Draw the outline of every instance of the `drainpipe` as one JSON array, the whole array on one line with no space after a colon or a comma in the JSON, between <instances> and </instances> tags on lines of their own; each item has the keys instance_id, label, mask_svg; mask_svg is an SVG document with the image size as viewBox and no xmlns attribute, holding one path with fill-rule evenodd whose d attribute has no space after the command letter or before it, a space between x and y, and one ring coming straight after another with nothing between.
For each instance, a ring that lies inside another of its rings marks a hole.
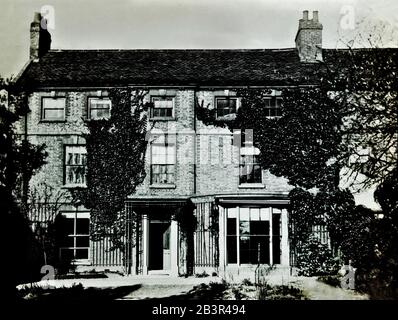
<instances>
[{"instance_id":1,"label":"drainpipe","mask_svg":"<svg viewBox=\"0 0 398 320\"><path fill-rule=\"evenodd\" d=\"M197 149L196 151L197 145L197 140L196 121L196 107L197 91L197 87L195 87L194 90L194 106L193 110L194 116L193 122L194 136L193 143L194 141L193 154L193 167L194 173L193 171L194 177L194 188L193 192L196 196L197 188L197 165L196 161L197 161L196 157Z\"/></svg>"}]
</instances>

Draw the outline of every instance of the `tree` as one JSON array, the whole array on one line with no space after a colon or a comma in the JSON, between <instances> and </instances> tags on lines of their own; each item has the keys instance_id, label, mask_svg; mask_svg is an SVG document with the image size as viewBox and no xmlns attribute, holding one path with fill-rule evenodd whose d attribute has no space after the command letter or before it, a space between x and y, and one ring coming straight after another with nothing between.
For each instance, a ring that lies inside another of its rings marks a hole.
<instances>
[{"instance_id":1,"label":"tree","mask_svg":"<svg viewBox=\"0 0 398 320\"><path fill-rule=\"evenodd\" d=\"M7 236L9 244L5 246L4 258L9 262L9 269L11 276L7 277L6 291L10 292L9 298L13 296L12 294L15 290L15 285L22 281L31 280L39 275L40 269L36 270L26 270L32 265L32 261L28 259L34 255L34 239L27 221L26 209L29 181L31 177L45 162L46 153L44 145L36 146L31 144L26 137L21 141L16 135L15 128L17 121L27 114L29 110L27 102L28 93L19 91L13 85L12 81L0 79L0 195L3 219L3 224L7 226L6 231L10 232Z\"/></svg>"},{"instance_id":2,"label":"tree","mask_svg":"<svg viewBox=\"0 0 398 320\"><path fill-rule=\"evenodd\" d=\"M147 91L129 88L115 88L110 90L109 94L112 104L112 111L109 119L92 120L87 123L88 131L85 135L87 152L87 170L86 174L87 188L81 189L74 193L75 199L91 210L91 233L92 239L97 240L110 235L115 246L123 248L123 244L120 240L124 233L124 207L127 196L133 194L137 187L145 177L145 154L147 146L147 117L146 112L148 105L143 101Z\"/></svg>"}]
</instances>

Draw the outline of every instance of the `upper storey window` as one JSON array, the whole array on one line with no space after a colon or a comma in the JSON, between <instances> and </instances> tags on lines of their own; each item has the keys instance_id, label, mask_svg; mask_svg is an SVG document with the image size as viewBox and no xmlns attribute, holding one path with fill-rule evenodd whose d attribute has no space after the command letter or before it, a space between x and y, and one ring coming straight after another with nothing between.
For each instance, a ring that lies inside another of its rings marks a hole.
<instances>
[{"instance_id":1,"label":"upper storey window","mask_svg":"<svg viewBox=\"0 0 398 320\"><path fill-rule=\"evenodd\" d=\"M266 98L265 99L265 108L266 116L271 118L276 117L280 117L282 116L281 107L282 98L278 96L278 97L273 96L272 98L271 96Z\"/></svg>"},{"instance_id":2,"label":"upper storey window","mask_svg":"<svg viewBox=\"0 0 398 320\"><path fill-rule=\"evenodd\" d=\"M42 99L41 120L48 121L64 121L65 119L65 114L66 98L64 97L43 97Z\"/></svg>"},{"instance_id":3,"label":"upper storey window","mask_svg":"<svg viewBox=\"0 0 398 320\"><path fill-rule=\"evenodd\" d=\"M89 98L88 103L88 119L94 120L103 119L107 119L110 117L111 101L109 98Z\"/></svg>"},{"instance_id":4,"label":"upper storey window","mask_svg":"<svg viewBox=\"0 0 398 320\"><path fill-rule=\"evenodd\" d=\"M217 97L216 100L217 118L223 117L236 114L238 106L238 98L236 97Z\"/></svg>"},{"instance_id":5,"label":"upper storey window","mask_svg":"<svg viewBox=\"0 0 398 320\"><path fill-rule=\"evenodd\" d=\"M151 98L152 104L152 106L150 110L150 118L153 119L173 119L174 117L174 106L175 98L171 96L166 96L162 97L158 96L155 96Z\"/></svg>"}]
</instances>

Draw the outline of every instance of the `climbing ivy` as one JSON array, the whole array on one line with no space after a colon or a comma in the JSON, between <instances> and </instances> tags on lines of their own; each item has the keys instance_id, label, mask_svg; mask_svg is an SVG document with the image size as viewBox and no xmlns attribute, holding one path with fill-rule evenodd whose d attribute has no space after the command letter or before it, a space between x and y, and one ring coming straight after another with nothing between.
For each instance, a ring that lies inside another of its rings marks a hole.
<instances>
[{"instance_id":1,"label":"climbing ivy","mask_svg":"<svg viewBox=\"0 0 398 320\"><path fill-rule=\"evenodd\" d=\"M75 200L91 210L91 236L94 241L107 236L111 237L116 247L122 247L121 238L124 234L124 207L127 196L132 194L145 177L145 154L148 142L146 138L147 128L147 114L148 104L143 102L147 91L130 88L114 88L109 91L109 97L112 103L111 115L109 119L91 120L87 122L88 133L84 135L86 141L87 155L87 170L86 175L87 187L74 191Z\"/></svg>"}]
</instances>

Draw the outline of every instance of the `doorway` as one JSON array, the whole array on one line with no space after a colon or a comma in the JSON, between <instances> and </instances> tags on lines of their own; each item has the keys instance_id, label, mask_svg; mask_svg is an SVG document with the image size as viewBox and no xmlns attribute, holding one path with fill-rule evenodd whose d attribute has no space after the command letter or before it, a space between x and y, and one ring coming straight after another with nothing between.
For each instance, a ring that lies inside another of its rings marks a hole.
<instances>
[{"instance_id":1,"label":"doorway","mask_svg":"<svg viewBox=\"0 0 398 320\"><path fill-rule=\"evenodd\" d=\"M149 236L148 259L148 270L170 270L171 261L170 248L170 229L171 225L170 221L158 220L150 220L149 225Z\"/></svg>"}]
</instances>

